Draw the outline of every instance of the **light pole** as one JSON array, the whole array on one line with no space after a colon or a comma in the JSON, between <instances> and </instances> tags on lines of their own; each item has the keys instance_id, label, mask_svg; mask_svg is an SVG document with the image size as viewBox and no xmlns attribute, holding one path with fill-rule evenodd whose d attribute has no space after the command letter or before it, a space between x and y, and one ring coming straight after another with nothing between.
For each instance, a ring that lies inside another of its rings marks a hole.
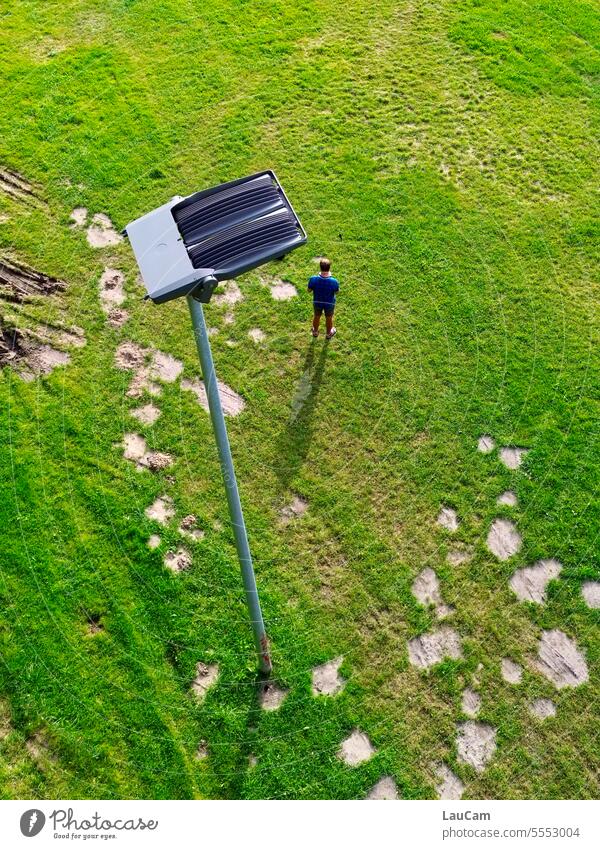
<instances>
[{"instance_id":1,"label":"light pole","mask_svg":"<svg viewBox=\"0 0 600 849\"><path fill-rule=\"evenodd\" d=\"M234 467L202 305L208 303L219 281L233 278L276 258L281 258L307 241L306 234L274 173L267 171L196 193L186 198L175 197L168 203L130 223L124 230L130 241L147 290L146 297L158 304L185 295L190 312L228 504L246 599L261 672L270 674L272 664Z\"/></svg>"}]
</instances>

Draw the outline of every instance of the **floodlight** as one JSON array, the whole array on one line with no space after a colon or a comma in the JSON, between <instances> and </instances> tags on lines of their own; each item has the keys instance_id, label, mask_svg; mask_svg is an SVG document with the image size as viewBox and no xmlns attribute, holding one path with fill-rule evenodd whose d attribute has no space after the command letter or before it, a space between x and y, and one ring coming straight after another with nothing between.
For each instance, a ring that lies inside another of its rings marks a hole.
<instances>
[{"instance_id":1,"label":"floodlight","mask_svg":"<svg viewBox=\"0 0 600 849\"><path fill-rule=\"evenodd\" d=\"M268 641L263 619L249 545L202 304L208 302L218 282L236 277L273 259L281 258L307 241L306 234L274 173L269 170L198 192L185 198L177 197L160 207L128 224L124 231L132 246L147 292L146 297L158 304L186 295L192 320L213 429L218 450L246 598L262 673L270 673L272 668Z\"/></svg>"},{"instance_id":2,"label":"floodlight","mask_svg":"<svg viewBox=\"0 0 600 849\"><path fill-rule=\"evenodd\" d=\"M201 191L184 198L178 197L127 225L125 229L136 257L149 298L158 303L196 292L198 301L208 302L217 282L234 278L275 258L280 258L307 241L306 234L274 173L269 170ZM209 278L209 285L201 285Z\"/></svg>"}]
</instances>

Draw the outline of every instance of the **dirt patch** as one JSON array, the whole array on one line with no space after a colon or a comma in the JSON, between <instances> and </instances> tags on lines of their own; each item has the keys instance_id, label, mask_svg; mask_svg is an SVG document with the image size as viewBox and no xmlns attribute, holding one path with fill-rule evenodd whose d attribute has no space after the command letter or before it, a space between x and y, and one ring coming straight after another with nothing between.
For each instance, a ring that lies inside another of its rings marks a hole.
<instances>
[{"instance_id":1,"label":"dirt patch","mask_svg":"<svg viewBox=\"0 0 600 849\"><path fill-rule=\"evenodd\" d=\"M208 749L208 745L205 740L201 740L198 745L195 755L196 760L203 760L207 758L209 753Z\"/></svg>"},{"instance_id":2,"label":"dirt patch","mask_svg":"<svg viewBox=\"0 0 600 849\"><path fill-rule=\"evenodd\" d=\"M154 424L161 414L161 410L157 406L150 402L150 403L136 409L130 411L130 415L135 418L143 424L152 425Z\"/></svg>"},{"instance_id":3,"label":"dirt patch","mask_svg":"<svg viewBox=\"0 0 600 849\"><path fill-rule=\"evenodd\" d=\"M157 549L161 543L161 539L159 535L153 533L149 538L147 542L148 547L152 550Z\"/></svg>"},{"instance_id":4,"label":"dirt patch","mask_svg":"<svg viewBox=\"0 0 600 849\"><path fill-rule=\"evenodd\" d=\"M99 284L101 306L105 313L109 314L112 309L120 306L124 303L126 296L124 289L124 276L121 271L107 267L101 276Z\"/></svg>"},{"instance_id":5,"label":"dirt patch","mask_svg":"<svg viewBox=\"0 0 600 849\"><path fill-rule=\"evenodd\" d=\"M542 720L556 716L556 707L550 699L544 698L540 698L535 700L530 704L529 709L530 714L536 718Z\"/></svg>"},{"instance_id":6,"label":"dirt patch","mask_svg":"<svg viewBox=\"0 0 600 849\"><path fill-rule=\"evenodd\" d=\"M308 502L300 496L295 496L290 504L283 507L280 511L281 523L285 525L288 524L295 519L300 518L305 514L308 509Z\"/></svg>"},{"instance_id":7,"label":"dirt patch","mask_svg":"<svg viewBox=\"0 0 600 849\"><path fill-rule=\"evenodd\" d=\"M77 227L83 227L87 221L88 211L86 207L77 207L73 209L70 215L70 219L74 222L72 226Z\"/></svg>"},{"instance_id":8,"label":"dirt patch","mask_svg":"<svg viewBox=\"0 0 600 849\"><path fill-rule=\"evenodd\" d=\"M545 602L547 584L552 580L557 578L562 569L562 565L555 559L539 560L532 566L517 570L510 579L509 586L521 601L529 601L541 604Z\"/></svg>"},{"instance_id":9,"label":"dirt patch","mask_svg":"<svg viewBox=\"0 0 600 849\"><path fill-rule=\"evenodd\" d=\"M235 416L241 413L245 408L245 403L244 399L228 386L220 381L218 381L218 389L222 407L225 415ZM190 391L195 394L198 402L203 409L209 412L208 400L204 383L200 380L195 378L192 380L185 379L181 381L181 388L186 391Z\"/></svg>"},{"instance_id":10,"label":"dirt patch","mask_svg":"<svg viewBox=\"0 0 600 849\"><path fill-rule=\"evenodd\" d=\"M180 533L194 541L199 541L203 539L205 535L204 531L197 527L197 519L195 515L190 514L181 521L179 528Z\"/></svg>"},{"instance_id":11,"label":"dirt patch","mask_svg":"<svg viewBox=\"0 0 600 849\"><path fill-rule=\"evenodd\" d=\"M234 323L235 321L235 316L233 312L229 311L224 314L223 319L223 323L226 325L230 325Z\"/></svg>"},{"instance_id":12,"label":"dirt patch","mask_svg":"<svg viewBox=\"0 0 600 849\"><path fill-rule=\"evenodd\" d=\"M39 730L26 740L25 743L26 748L31 757L37 760L47 759L51 760L55 759L51 751L49 742L46 735L43 731Z\"/></svg>"},{"instance_id":13,"label":"dirt patch","mask_svg":"<svg viewBox=\"0 0 600 849\"><path fill-rule=\"evenodd\" d=\"M501 561L506 561L520 550L522 542L522 538L515 525L509 520L498 518L492 524L486 540L488 549Z\"/></svg>"},{"instance_id":14,"label":"dirt patch","mask_svg":"<svg viewBox=\"0 0 600 849\"><path fill-rule=\"evenodd\" d=\"M460 800L465 789L463 782L444 764L442 763L434 766L435 773L438 780L435 788L439 799L444 800Z\"/></svg>"},{"instance_id":15,"label":"dirt patch","mask_svg":"<svg viewBox=\"0 0 600 849\"><path fill-rule=\"evenodd\" d=\"M487 435L482 435L478 441L478 451L485 454L489 454L494 450L495 446L495 441L491 436Z\"/></svg>"},{"instance_id":16,"label":"dirt patch","mask_svg":"<svg viewBox=\"0 0 600 849\"><path fill-rule=\"evenodd\" d=\"M172 571L176 573L188 570L192 564L192 558L189 552L184 548L180 547L175 551L169 551L165 554L164 561L164 565Z\"/></svg>"},{"instance_id":17,"label":"dirt patch","mask_svg":"<svg viewBox=\"0 0 600 849\"><path fill-rule=\"evenodd\" d=\"M0 299L13 303L31 302L66 290L67 285L64 281L46 274L14 260L3 258L0 262Z\"/></svg>"},{"instance_id":18,"label":"dirt patch","mask_svg":"<svg viewBox=\"0 0 600 849\"><path fill-rule=\"evenodd\" d=\"M146 453L140 460L138 465L142 468L147 468L153 472L160 471L172 465L175 459L168 453L154 451Z\"/></svg>"},{"instance_id":19,"label":"dirt patch","mask_svg":"<svg viewBox=\"0 0 600 849\"><path fill-rule=\"evenodd\" d=\"M481 773L496 751L496 729L486 724L470 720L459 725L457 737L457 755L459 762L467 764L474 768L477 772Z\"/></svg>"},{"instance_id":20,"label":"dirt patch","mask_svg":"<svg viewBox=\"0 0 600 849\"><path fill-rule=\"evenodd\" d=\"M583 584L581 589L582 597L589 608L596 609L600 608L600 582L588 581Z\"/></svg>"},{"instance_id":21,"label":"dirt patch","mask_svg":"<svg viewBox=\"0 0 600 849\"><path fill-rule=\"evenodd\" d=\"M563 632L557 629L543 632L540 641L538 649L538 659L533 662L534 667L547 678L559 689L570 686L575 687L585 683L588 679L588 668L584 655L577 647L576 643Z\"/></svg>"},{"instance_id":22,"label":"dirt patch","mask_svg":"<svg viewBox=\"0 0 600 849\"><path fill-rule=\"evenodd\" d=\"M451 532L453 532L457 530L459 526L459 522L457 514L453 508L447 507L442 507L436 521L438 525Z\"/></svg>"},{"instance_id":23,"label":"dirt patch","mask_svg":"<svg viewBox=\"0 0 600 849\"><path fill-rule=\"evenodd\" d=\"M496 503L501 506L516 507L518 502L516 494L513 491L509 490L501 494L497 499Z\"/></svg>"},{"instance_id":24,"label":"dirt patch","mask_svg":"<svg viewBox=\"0 0 600 849\"><path fill-rule=\"evenodd\" d=\"M109 217L103 213L99 213L93 216L92 221L87 230L87 240L89 245L94 248L103 248L119 244L123 238L115 229Z\"/></svg>"},{"instance_id":25,"label":"dirt patch","mask_svg":"<svg viewBox=\"0 0 600 849\"><path fill-rule=\"evenodd\" d=\"M113 327L122 327L126 323L129 318L129 314L126 310L119 308L112 308L108 314L108 323Z\"/></svg>"},{"instance_id":26,"label":"dirt patch","mask_svg":"<svg viewBox=\"0 0 600 849\"><path fill-rule=\"evenodd\" d=\"M355 728L347 739L343 741L337 753L338 758L349 766L356 766L371 759L376 752L368 736L363 732Z\"/></svg>"},{"instance_id":27,"label":"dirt patch","mask_svg":"<svg viewBox=\"0 0 600 849\"><path fill-rule=\"evenodd\" d=\"M37 188L21 174L11 169L4 168L0 168L0 190L13 197L19 200L32 201L39 201L40 199Z\"/></svg>"},{"instance_id":28,"label":"dirt patch","mask_svg":"<svg viewBox=\"0 0 600 849\"><path fill-rule=\"evenodd\" d=\"M367 800L398 800L399 796L397 786L394 780L391 776L383 776L374 786L367 795Z\"/></svg>"},{"instance_id":29,"label":"dirt patch","mask_svg":"<svg viewBox=\"0 0 600 849\"><path fill-rule=\"evenodd\" d=\"M515 470L520 467L526 454L528 453L529 449L517 447L504 447L500 449L500 460L509 470Z\"/></svg>"},{"instance_id":30,"label":"dirt patch","mask_svg":"<svg viewBox=\"0 0 600 849\"><path fill-rule=\"evenodd\" d=\"M225 305L232 306L240 302L244 299L244 296L236 282L232 281L228 281L223 285L223 290L213 295L211 302L219 306Z\"/></svg>"},{"instance_id":31,"label":"dirt patch","mask_svg":"<svg viewBox=\"0 0 600 849\"><path fill-rule=\"evenodd\" d=\"M522 677L522 667L518 664L509 658L503 658L501 662L501 673L503 678L507 683L514 684L520 684Z\"/></svg>"},{"instance_id":32,"label":"dirt patch","mask_svg":"<svg viewBox=\"0 0 600 849\"><path fill-rule=\"evenodd\" d=\"M163 382L168 383L173 383L179 376L183 370L183 363L169 354L158 351L153 351L149 369L149 375L151 379L158 379Z\"/></svg>"},{"instance_id":33,"label":"dirt patch","mask_svg":"<svg viewBox=\"0 0 600 849\"><path fill-rule=\"evenodd\" d=\"M440 662L445 658L458 659L462 657L460 638L457 632L451 628L444 626L436 630L421 635L412 639L408 643L409 662L420 669L427 669Z\"/></svg>"},{"instance_id":34,"label":"dirt patch","mask_svg":"<svg viewBox=\"0 0 600 849\"><path fill-rule=\"evenodd\" d=\"M209 665L199 661L196 665L196 675L191 685L191 689L198 701L203 701L208 690L217 682L219 675L219 668L217 664Z\"/></svg>"},{"instance_id":35,"label":"dirt patch","mask_svg":"<svg viewBox=\"0 0 600 849\"><path fill-rule=\"evenodd\" d=\"M86 613L86 618L87 634L90 636L94 636L104 631L104 626L101 621L101 615L97 613Z\"/></svg>"},{"instance_id":36,"label":"dirt patch","mask_svg":"<svg viewBox=\"0 0 600 849\"><path fill-rule=\"evenodd\" d=\"M468 562L472 559L473 555L472 551L468 550L462 550L457 549L450 551L447 555L446 560L450 565L454 566L458 566Z\"/></svg>"},{"instance_id":37,"label":"dirt patch","mask_svg":"<svg viewBox=\"0 0 600 849\"><path fill-rule=\"evenodd\" d=\"M297 289L291 282L280 280L270 285L270 292L273 299L277 301L287 301L297 296Z\"/></svg>"},{"instance_id":38,"label":"dirt patch","mask_svg":"<svg viewBox=\"0 0 600 849\"><path fill-rule=\"evenodd\" d=\"M146 440L141 435L134 433L125 433L123 439L123 453L124 459L136 462L141 465L141 461L146 453Z\"/></svg>"},{"instance_id":39,"label":"dirt patch","mask_svg":"<svg viewBox=\"0 0 600 849\"><path fill-rule=\"evenodd\" d=\"M119 345L115 353L115 363L116 367L122 370L135 370L141 368L146 362L150 354L149 350L127 340Z\"/></svg>"},{"instance_id":40,"label":"dirt patch","mask_svg":"<svg viewBox=\"0 0 600 849\"><path fill-rule=\"evenodd\" d=\"M259 328L253 328L248 331L248 337L256 344L260 344L266 340L266 334Z\"/></svg>"},{"instance_id":41,"label":"dirt patch","mask_svg":"<svg viewBox=\"0 0 600 849\"><path fill-rule=\"evenodd\" d=\"M175 514L175 510L173 500L169 495L164 495L159 497L144 511L147 518L160 524L166 526Z\"/></svg>"},{"instance_id":42,"label":"dirt patch","mask_svg":"<svg viewBox=\"0 0 600 849\"><path fill-rule=\"evenodd\" d=\"M476 691L470 688L468 688L463 691L461 704L463 713L472 718L476 718L480 711L481 707L481 697Z\"/></svg>"},{"instance_id":43,"label":"dirt patch","mask_svg":"<svg viewBox=\"0 0 600 849\"><path fill-rule=\"evenodd\" d=\"M452 607L445 604L442 599L438 579L434 570L427 566L417 577L413 583L411 589L414 596L420 604L426 606L435 605L435 612L438 619L443 619L450 615L453 611Z\"/></svg>"},{"instance_id":44,"label":"dirt patch","mask_svg":"<svg viewBox=\"0 0 600 849\"><path fill-rule=\"evenodd\" d=\"M274 682L264 682L260 689L260 705L262 709L269 712L277 710L281 705L288 694L289 690L281 688Z\"/></svg>"},{"instance_id":45,"label":"dirt patch","mask_svg":"<svg viewBox=\"0 0 600 849\"><path fill-rule=\"evenodd\" d=\"M316 667L312 671L312 691L313 695L324 695L333 696L340 692L344 687L346 682L344 678L340 676L339 670L344 658L340 656L332 660Z\"/></svg>"}]
</instances>

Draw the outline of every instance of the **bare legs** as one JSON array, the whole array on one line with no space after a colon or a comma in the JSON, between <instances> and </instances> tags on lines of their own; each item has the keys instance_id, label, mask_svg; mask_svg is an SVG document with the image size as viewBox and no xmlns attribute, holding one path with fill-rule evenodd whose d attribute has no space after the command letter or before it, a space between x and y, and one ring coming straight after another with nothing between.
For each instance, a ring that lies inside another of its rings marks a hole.
<instances>
[{"instance_id":1,"label":"bare legs","mask_svg":"<svg viewBox=\"0 0 600 849\"><path fill-rule=\"evenodd\" d=\"M312 327L312 331L314 336L318 335L320 323L321 317L321 313L315 310L313 318ZM327 334L330 334L333 327L333 317L334 319L333 312L331 314L325 316L326 324L326 330Z\"/></svg>"}]
</instances>

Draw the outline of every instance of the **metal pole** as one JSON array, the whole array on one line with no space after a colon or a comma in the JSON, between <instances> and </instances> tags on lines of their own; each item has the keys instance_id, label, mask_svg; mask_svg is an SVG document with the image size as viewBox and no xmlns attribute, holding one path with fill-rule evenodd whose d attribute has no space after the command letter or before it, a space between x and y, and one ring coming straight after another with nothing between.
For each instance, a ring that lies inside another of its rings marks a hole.
<instances>
[{"instance_id":1,"label":"metal pole","mask_svg":"<svg viewBox=\"0 0 600 849\"><path fill-rule=\"evenodd\" d=\"M212 355L203 312L202 304L188 294L187 299L192 321L213 428L218 450L220 462L241 570L247 604L259 658L260 670L264 673L271 673L272 667L268 639L266 634L243 514L233 463L224 416L222 409Z\"/></svg>"}]
</instances>

